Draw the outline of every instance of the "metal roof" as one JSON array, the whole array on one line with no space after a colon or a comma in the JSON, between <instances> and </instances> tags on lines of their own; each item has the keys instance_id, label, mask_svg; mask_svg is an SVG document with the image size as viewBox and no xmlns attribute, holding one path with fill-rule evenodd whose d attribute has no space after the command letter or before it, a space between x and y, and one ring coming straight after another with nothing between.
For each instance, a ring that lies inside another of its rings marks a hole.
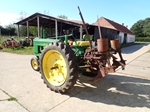
<instances>
[{"instance_id":1,"label":"metal roof","mask_svg":"<svg viewBox=\"0 0 150 112\"><path fill-rule=\"evenodd\" d=\"M56 20L61 23L72 25L77 26L83 25L82 21L74 20L65 19L57 17L50 16L39 13L36 13L22 20L15 23L14 24L22 25L26 25L28 20L29 24L29 26L37 26L37 17L39 17L40 22L40 26L47 27L56 25L55 24L55 20ZM86 24L88 24L87 22Z\"/></svg>"},{"instance_id":2,"label":"metal roof","mask_svg":"<svg viewBox=\"0 0 150 112\"><path fill-rule=\"evenodd\" d=\"M99 26L97 25L100 24L100 26L107 28L108 28L120 31L124 33L130 34L134 35L128 28L124 26L113 21L103 17L102 17L98 19L93 25Z\"/></svg>"}]
</instances>

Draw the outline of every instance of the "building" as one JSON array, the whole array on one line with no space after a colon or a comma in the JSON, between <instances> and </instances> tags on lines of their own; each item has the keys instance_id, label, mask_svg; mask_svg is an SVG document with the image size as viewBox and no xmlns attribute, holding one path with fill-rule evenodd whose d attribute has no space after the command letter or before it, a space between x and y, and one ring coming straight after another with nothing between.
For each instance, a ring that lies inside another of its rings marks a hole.
<instances>
[{"instance_id":1,"label":"building","mask_svg":"<svg viewBox=\"0 0 150 112\"><path fill-rule=\"evenodd\" d=\"M47 32L47 36L49 37L53 37L53 36L57 37L59 36L69 34L65 32L63 32L68 30L70 31L69 33L74 31L77 36L81 38L81 36L82 35L78 34L80 28L81 30L83 25L82 21L74 20L65 19L57 17L55 17L39 13L36 13L22 20L15 23L18 27L18 36L20 36L20 26L22 25L26 26L27 30L27 37L29 37L29 26L37 26L38 34L37 36L40 37L44 36L42 34L44 28L49 29L49 32ZM88 25L88 23L85 24Z\"/></svg>"},{"instance_id":2,"label":"building","mask_svg":"<svg viewBox=\"0 0 150 112\"><path fill-rule=\"evenodd\" d=\"M119 38L121 44L122 43L131 43L135 42L135 35L129 30L127 26L123 26L125 25L123 23L122 25L115 22L106 18L102 17L100 18L92 25L99 26L99 24L102 28L101 30L103 37L109 38L110 39Z\"/></svg>"},{"instance_id":3,"label":"building","mask_svg":"<svg viewBox=\"0 0 150 112\"><path fill-rule=\"evenodd\" d=\"M59 36L69 34L65 32L69 30L69 33L73 33L74 37L82 39L83 35L85 32L82 21L65 19L60 18L46 15L38 13L36 13L16 23L18 27L18 36L20 35L19 31L20 27L18 26L23 25L27 26L27 37L29 37L29 26L37 26L38 33L37 37L42 37L42 33L44 28L48 28L49 30L49 32L47 32L47 37L51 37L55 36L56 38ZM102 38L107 38L110 40L114 39L119 38L121 44L122 43L133 43L135 40L135 35L126 27L108 19L101 17L101 18L97 20L94 24L91 25L87 23L85 23L88 29L89 33L89 34L94 36L94 38L93 40L100 38L98 27L100 23L100 29L102 36Z\"/></svg>"}]
</instances>

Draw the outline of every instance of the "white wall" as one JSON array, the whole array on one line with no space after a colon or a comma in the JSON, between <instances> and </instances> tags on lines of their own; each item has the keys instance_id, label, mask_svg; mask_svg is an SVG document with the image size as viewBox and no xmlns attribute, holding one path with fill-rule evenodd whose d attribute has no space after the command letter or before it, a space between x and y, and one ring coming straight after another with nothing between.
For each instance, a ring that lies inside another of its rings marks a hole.
<instances>
[{"instance_id":1,"label":"white wall","mask_svg":"<svg viewBox=\"0 0 150 112\"><path fill-rule=\"evenodd\" d=\"M124 39L124 34L125 33L121 32L119 34L119 40L121 44L123 43Z\"/></svg>"},{"instance_id":2,"label":"white wall","mask_svg":"<svg viewBox=\"0 0 150 112\"><path fill-rule=\"evenodd\" d=\"M127 34L127 43L130 43L135 42L135 35Z\"/></svg>"},{"instance_id":3,"label":"white wall","mask_svg":"<svg viewBox=\"0 0 150 112\"><path fill-rule=\"evenodd\" d=\"M135 35L127 34L127 36L126 43L130 43L135 42ZM124 34L125 33L121 32L119 34L119 40L121 44L124 42Z\"/></svg>"}]
</instances>

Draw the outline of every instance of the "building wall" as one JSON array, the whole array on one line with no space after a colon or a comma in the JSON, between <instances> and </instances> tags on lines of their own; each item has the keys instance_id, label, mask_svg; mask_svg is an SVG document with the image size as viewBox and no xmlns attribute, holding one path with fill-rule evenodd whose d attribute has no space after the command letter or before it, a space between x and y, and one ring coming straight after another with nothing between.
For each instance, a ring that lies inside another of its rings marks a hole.
<instances>
[{"instance_id":1,"label":"building wall","mask_svg":"<svg viewBox=\"0 0 150 112\"><path fill-rule=\"evenodd\" d=\"M102 27L101 28L100 27L101 31L102 38L108 38L110 40L117 38L117 31L115 30L110 29ZM99 34L98 27L95 27L94 35L95 39L98 39L99 38Z\"/></svg>"},{"instance_id":2,"label":"building wall","mask_svg":"<svg viewBox=\"0 0 150 112\"><path fill-rule=\"evenodd\" d=\"M119 40L121 44L124 42L124 33L123 32L119 32Z\"/></svg>"},{"instance_id":3,"label":"building wall","mask_svg":"<svg viewBox=\"0 0 150 112\"><path fill-rule=\"evenodd\" d=\"M126 43L131 43L135 42L135 35L127 34ZM126 33L120 32L119 35L119 40L121 44L124 42L124 34Z\"/></svg>"},{"instance_id":4,"label":"building wall","mask_svg":"<svg viewBox=\"0 0 150 112\"><path fill-rule=\"evenodd\" d=\"M127 34L127 43L131 43L135 42L135 35Z\"/></svg>"}]
</instances>

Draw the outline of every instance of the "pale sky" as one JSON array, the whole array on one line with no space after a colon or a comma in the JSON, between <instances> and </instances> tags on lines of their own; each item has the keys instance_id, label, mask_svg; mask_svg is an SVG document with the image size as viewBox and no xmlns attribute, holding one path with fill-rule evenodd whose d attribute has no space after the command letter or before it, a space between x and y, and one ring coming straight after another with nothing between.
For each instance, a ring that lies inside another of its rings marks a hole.
<instances>
[{"instance_id":1,"label":"pale sky","mask_svg":"<svg viewBox=\"0 0 150 112\"><path fill-rule=\"evenodd\" d=\"M45 14L52 16L64 15L68 17L68 19L81 20L78 10L77 6L80 6L83 16L86 22L90 23L90 24L95 22L97 20L97 16L100 17L102 16L109 19L114 21L120 24L124 23L124 25L128 25L129 28L135 23L139 20L144 19L148 17L150 17L150 0L0 0L0 25L4 26L18 22L20 17L20 13L22 12L26 13L26 16L29 16L37 12Z\"/></svg>"}]
</instances>

